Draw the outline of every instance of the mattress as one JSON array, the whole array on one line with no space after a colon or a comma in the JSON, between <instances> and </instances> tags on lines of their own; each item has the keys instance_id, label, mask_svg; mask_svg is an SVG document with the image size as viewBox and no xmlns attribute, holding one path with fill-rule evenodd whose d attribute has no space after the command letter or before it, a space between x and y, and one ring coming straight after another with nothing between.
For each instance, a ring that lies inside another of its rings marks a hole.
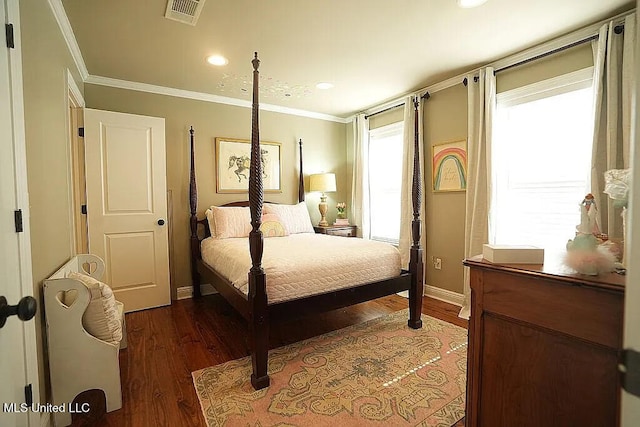
<instances>
[{"instance_id":1,"label":"mattress","mask_svg":"<svg viewBox=\"0 0 640 427\"><path fill-rule=\"evenodd\" d=\"M396 248L386 243L360 239L309 233L302 233L281 237L265 238L262 265L265 271L268 302L275 303L387 279L398 276L401 271L400 254ZM204 263L224 277L243 293L248 294L248 273L251 267L248 238L215 239L210 237L203 240L201 244L201 252Z\"/></svg>"}]
</instances>

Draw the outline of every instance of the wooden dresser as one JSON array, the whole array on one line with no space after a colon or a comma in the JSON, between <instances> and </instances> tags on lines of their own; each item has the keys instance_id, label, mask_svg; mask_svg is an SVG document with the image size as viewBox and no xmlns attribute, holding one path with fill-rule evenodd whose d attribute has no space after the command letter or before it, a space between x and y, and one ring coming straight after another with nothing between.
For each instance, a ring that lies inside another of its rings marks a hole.
<instances>
[{"instance_id":1,"label":"wooden dresser","mask_svg":"<svg viewBox=\"0 0 640 427\"><path fill-rule=\"evenodd\" d=\"M557 261L545 261L545 265L499 265L483 261L481 256L463 261L471 270L472 307L469 328L466 416L466 427L525 427L580 426L616 427L619 423L620 384L617 371L618 355L622 345L624 277L614 273L594 276L572 274Z\"/></svg>"}]
</instances>

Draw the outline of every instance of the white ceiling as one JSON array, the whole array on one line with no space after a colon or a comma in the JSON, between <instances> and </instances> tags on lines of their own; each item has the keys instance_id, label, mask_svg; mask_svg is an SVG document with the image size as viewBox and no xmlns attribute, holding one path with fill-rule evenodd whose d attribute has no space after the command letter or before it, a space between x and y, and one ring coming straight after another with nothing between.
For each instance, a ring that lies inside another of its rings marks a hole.
<instances>
[{"instance_id":1,"label":"white ceiling","mask_svg":"<svg viewBox=\"0 0 640 427\"><path fill-rule=\"evenodd\" d=\"M261 102L286 107L344 117L535 45L631 8L635 2L628 0L491 0L476 9L462 9L452 0L207 0L196 27L164 18L167 0L63 0L63 4L90 75L111 78L246 100L250 99L253 51L258 51L261 62ZM213 67L204 61L212 53L221 53L230 60L225 67ZM334 88L324 91L315 88L316 82L333 82Z\"/></svg>"}]
</instances>

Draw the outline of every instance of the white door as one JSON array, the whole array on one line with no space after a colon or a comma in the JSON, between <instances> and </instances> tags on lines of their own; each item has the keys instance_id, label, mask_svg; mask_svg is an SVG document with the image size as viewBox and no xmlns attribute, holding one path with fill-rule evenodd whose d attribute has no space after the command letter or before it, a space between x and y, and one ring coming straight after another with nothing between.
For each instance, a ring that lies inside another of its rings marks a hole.
<instances>
[{"instance_id":1,"label":"white door","mask_svg":"<svg viewBox=\"0 0 640 427\"><path fill-rule=\"evenodd\" d=\"M26 186L25 152L22 101L21 58L20 60L18 0L3 0L0 4L0 23L13 23L15 48L10 49L3 43L0 54L0 296L5 297L0 302L4 307L16 305L25 296L32 293L32 286L28 221L28 204ZM7 318L0 330L0 382L0 426L38 426L40 422L37 412L22 412L21 404L25 404L25 386L31 383L33 400L36 404L39 398L35 360L35 321L23 322L14 315ZM15 210L23 212L23 231L16 232ZM5 316L0 316L1 325Z\"/></svg>"},{"instance_id":2,"label":"white door","mask_svg":"<svg viewBox=\"0 0 640 427\"><path fill-rule=\"evenodd\" d=\"M171 304L169 278L166 188L165 119L89 109L85 109L84 120L88 234L89 238L89 251L104 259L106 265L105 280L112 288L116 298L123 303L127 312Z\"/></svg>"}]
</instances>

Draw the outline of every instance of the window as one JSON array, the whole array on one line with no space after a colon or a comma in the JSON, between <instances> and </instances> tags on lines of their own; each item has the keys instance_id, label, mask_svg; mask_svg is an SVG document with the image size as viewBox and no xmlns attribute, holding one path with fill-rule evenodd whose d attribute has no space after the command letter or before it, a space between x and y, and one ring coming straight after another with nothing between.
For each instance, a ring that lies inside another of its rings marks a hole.
<instances>
[{"instance_id":1,"label":"window","mask_svg":"<svg viewBox=\"0 0 640 427\"><path fill-rule=\"evenodd\" d=\"M404 125L400 122L374 129L369 132L369 151L368 156L369 160L370 226L370 238L395 244L399 243L401 215L401 192L402 170L403 135Z\"/></svg>"},{"instance_id":2,"label":"window","mask_svg":"<svg viewBox=\"0 0 640 427\"><path fill-rule=\"evenodd\" d=\"M573 238L575 227L580 221L579 204L590 190L590 173L594 118L593 112L592 67L497 95L497 106L495 118L492 151L493 187L491 221L492 239L496 244L533 245L554 251L564 249L568 239Z\"/></svg>"}]
</instances>

